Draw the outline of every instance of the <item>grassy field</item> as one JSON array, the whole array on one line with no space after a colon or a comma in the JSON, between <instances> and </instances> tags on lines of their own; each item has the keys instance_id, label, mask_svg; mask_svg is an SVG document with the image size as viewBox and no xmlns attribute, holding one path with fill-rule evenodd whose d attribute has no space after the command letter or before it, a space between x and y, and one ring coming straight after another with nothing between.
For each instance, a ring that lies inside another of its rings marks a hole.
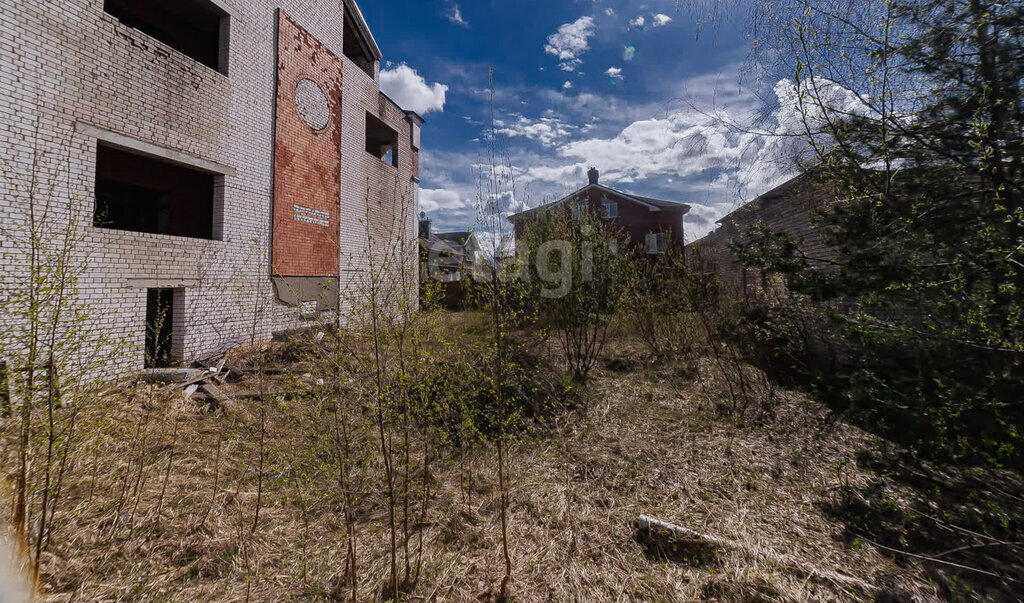
<instances>
[{"instance_id":1,"label":"grassy field","mask_svg":"<svg viewBox=\"0 0 1024 603\"><path fill-rule=\"evenodd\" d=\"M706 354L656 364L626 332L613 336L586 390L577 392L574 403L522 432L511 450L510 536L516 601L850 601L873 600L934 600L949 597L951 578L911 557L896 557L848 532L835 509L849 507L850 493L867 491L880 478L863 460L883 446L874 437L848 425L802 394L783 390L763 391L742 416L729 412L723 378ZM214 412L166 387L127 385L112 389L78 421L87 438L72 457L42 573L47 596L51 601L274 601L343 600L351 596L344 572L348 547L334 465L324 453L324 413L305 386L319 377L301 358L302 341L275 345L263 382L254 374L224 388L237 402L230 412ZM494 599L503 571L500 543L498 490L493 447L482 445L463 453L451 446L439 450L424 473L421 441L416 433L410 439L410 538L399 546L400 565L410 557L409 601L474 601ZM387 514L379 458L373 457L373 431L365 428L360 445L368 460L359 470L356 499L359 600L374 600L386 590L389 554ZM632 523L643 513L729 542L727 547L637 539ZM556 373L561 358L553 342L532 338L526 348ZM451 321L466 346L481 335L476 319L460 317ZM887 500L908 502L913 493L890 480L884 488ZM243 365L251 351L237 350L233 355ZM428 489L426 513L419 505L425 483Z\"/></svg>"}]
</instances>

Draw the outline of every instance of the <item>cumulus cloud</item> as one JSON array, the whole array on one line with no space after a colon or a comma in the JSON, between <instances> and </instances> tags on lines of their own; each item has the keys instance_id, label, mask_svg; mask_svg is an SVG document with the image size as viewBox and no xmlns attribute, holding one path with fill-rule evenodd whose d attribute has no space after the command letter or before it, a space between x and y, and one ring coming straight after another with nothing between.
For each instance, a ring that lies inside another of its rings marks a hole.
<instances>
[{"instance_id":1,"label":"cumulus cloud","mask_svg":"<svg viewBox=\"0 0 1024 603\"><path fill-rule=\"evenodd\" d=\"M549 117L533 120L521 116L514 124L497 123L496 132L511 138L520 137L539 142L545 146L551 146L571 135L576 129L557 118Z\"/></svg>"},{"instance_id":2,"label":"cumulus cloud","mask_svg":"<svg viewBox=\"0 0 1024 603\"><path fill-rule=\"evenodd\" d=\"M459 4L451 4L446 12L446 18L451 22L460 26L469 27L469 23L463 18Z\"/></svg>"},{"instance_id":3,"label":"cumulus cloud","mask_svg":"<svg viewBox=\"0 0 1024 603\"><path fill-rule=\"evenodd\" d=\"M652 27L659 27L668 25L673 19L669 16L664 14L655 14L652 19Z\"/></svg>"},{"instance_id":4,"label":"cumulus cloud","mask_svg":"<svg viewBox=\"0 0 1024 603\"><path fill-rule=\"evenodd\" d=\"M610 67L604 72L607 76L613 79L623 79L622 73L622 69L617 67Z\"/></svg>"},{"instance_id":5,"label":"cumulus cloud","mask_svg":"<svg viewBox=\"0 0 1024 603\"><path fill-rule=\"evenodd\" d=\"M544 51L558 58L563 71L572 71L582 64L581 56L589 49L589 40L595 33L593 17L584 16L571 23L562 24L556 32L548 36Z\"/></svg>"},{"instance_id":6,"label":"cumulus cloud","mask_svg":"<svg viewBox=\"0 0 1024 603\"><path fill-rule=\"evenodd\" d=\"M644 26L646 22L645 18L642 14L629 22L629 26L639 28Z\"/></svg>"},{"instance_id":7,"label":"cumulus cloud","mask_svg":"<svg viewBox=\"0 0 1024 603\"><path fill-rule=\"evenodd\" d=\"M615 13L614 9L609 7L605 9L605 14L610 17L614 17L616 13Z\"/></svg>"},{"instance_id":8,"label":"cumulus cloud","mask_svg":"<svg viewBox=\"0 0 1024 603\"><path fill-rule=\"evenodd\" d=\"M459 193L453 190L445 189L419 189L419 206L421 211L430 212L461 209L470 206L470 201L462 198Z\"/></svg>"},{"instance_id":9,"label":"cumulus cloud","mask_svg":"<svg viewBox=\"0 0 1024 603\"><path fill-rule=\"evenodd\" d=\"M573 88L573 85L571 81L565 81L562 87L564 90L568 90Z\"/></svg>"},{"instance_id":10,"label":"cumulus cloud","mask_svg":"<svg viewBox=\"0 0 1024 603\"><path fill-rule=\"evenodd\" d=\"M558 148L557 154L565 160L561 165L551 161L530 168L522 179L526 182L560 184L579 181L588 166L598 166L607 181L622 184L658 181L667 184L672 180L671 188L684 194L703 194L718 200L695 212L693 218L698 236L710 230L728 207L726 199L751 198L773 188L799 172L800 166L814 157L806 135L808 125L820 144L828 144L823 115L800 105L801 94L790 80L781 80L773 87L778 104L762 130L735 126L749 119L749 115L733 113L706 114L689 108L672 111L663 117L637 120L610 137L574 140ZM862 113L866 110L853 93L832 82L818 81L817 86L831 112L848 115Z\"/></svg>"},{"instance_id":11,"label":"cumulus cloud","mask_svg":"<svg viewBox=\"0 0 1024 603\"><path fill-rule=\"evenodd\" d=\"M443 112L445 103L448 86L438 83L430 84L412 68L403 63L392 69L380 71L380 84L382 91L404 109L414 111L422 115L434 111Z\"/></svg>"}]
</instances>

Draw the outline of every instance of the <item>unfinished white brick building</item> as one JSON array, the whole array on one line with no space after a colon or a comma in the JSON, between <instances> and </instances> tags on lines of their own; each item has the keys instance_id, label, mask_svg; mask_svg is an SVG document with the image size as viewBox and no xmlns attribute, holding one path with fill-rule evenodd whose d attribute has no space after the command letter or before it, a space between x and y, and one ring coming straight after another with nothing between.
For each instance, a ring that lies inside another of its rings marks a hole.
<instances>
[{"instance_id":1,"label":"unfinished white brick building","mask_svg":"<svg viewBox=\"0 0 1024 603\"><path fill-rule=\"evenodd\" d=\"M379 89L380 50L353 0L0 0L0 279L4 304L0 320L8 352L20 345L17 334L28 303L18 295L31 275L32 248L70 240L78 298L90 304L79 336L108 338L97 350L114 374L189 360L281 330L296 328L346 307L337 301L359 276L368 239L387 242L401 235L414 242L420 118L391 102ZM32 241L33 226L44 240Z\"/></svg>"}]
</instances>

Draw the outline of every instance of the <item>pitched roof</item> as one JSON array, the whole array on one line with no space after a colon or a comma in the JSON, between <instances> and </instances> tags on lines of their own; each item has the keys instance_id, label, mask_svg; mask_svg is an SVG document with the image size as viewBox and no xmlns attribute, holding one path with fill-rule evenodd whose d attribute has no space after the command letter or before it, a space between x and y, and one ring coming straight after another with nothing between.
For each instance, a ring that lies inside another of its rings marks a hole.
<instances>
[{"instance_id":1,"label":"pitched roof","mask_svg":"<svg viewBox=\"0 0 1024 603\"><path fill-rule=\"evenodd\" d=\"M439 253L448 253L454 256L461 257L465 256L464 252L451 245L446 241L439 238L435 235L433 235L428 238L420 238L419 241L421 246L428 251L435 251Z\"/></svg>"},{"instance_id":2,"label":"pitched roof","mask_svg":"<svg viewBox=\"0 0 1024 603\"><path fill-rule=\"evenodd\" d=\"M815 176L811 170L801 173L791 178L745 203L728 214L716 221L716 224L722 224L733 219L738 216L761 208L773 201L783 198L795 189L812 181Z\"/></svg>"},{"instance_id":3,"label":"pitched roof","mask_svg":"<svg viewBox=\"0 0 1024 603\"><path fill-rule=\"evenodd\" d=\"M473 235L472 231L457 231L459 232L436 233L433 236L452 244L460 246L465 246Z\"/></svg>"},{"instance_id":4,"label":"pitched roof","mask_svg":"<svg viewBox=\"0 0 1024 603\"><path fill-rule=\"evenodd\" d=\"M509 217L510 221L522 219L531 217L544 210L550 209L565 202L576 198L593 189L619 196L648 207L652 211L663 211L680 210L687 213L691 207L687 204L635 195L616 190L600 184L588 184L582 188L556 201L517 213Z\"/></svg>"}]
</instances>

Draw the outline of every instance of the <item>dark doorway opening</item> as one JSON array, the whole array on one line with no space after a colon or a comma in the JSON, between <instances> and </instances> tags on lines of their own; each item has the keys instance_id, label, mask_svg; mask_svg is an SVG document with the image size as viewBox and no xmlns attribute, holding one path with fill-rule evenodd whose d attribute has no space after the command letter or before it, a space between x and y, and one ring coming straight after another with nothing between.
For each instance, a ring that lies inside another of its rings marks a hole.
<instances>
[{"instance_id":1,"label":"dark doorway opening","mask_svg":"<svg viewBox=\"0 0 1024 603\"><path fill-rule=\"evenodd\" d=\"M96 227L137 232L205 239L214 239L215 175L98 144L96 166L96 202L93 222Z\"/></svg>"},{"instance_id":2,"label":"dark doorway opening","mask_svg":"<svg viewBox=\"0 0 1024 603\"><path fill-rule=\"evenodd\" d=\"M0 417L6 418L11 416L11 406L10 389L7 365L5 362L0 362Z\"/></svg>"},{"instance_id":3,"label":"dark doorway opening","mask_svg":"<svg viewBox=\"0 0 1024 603\"><path fill-rule=\"evenodd\" d=\"M147 289L147 296L145 355L145 368L166 368L171 366L174 362L173 336L174 324L174 289Z\"/></svg>"}]
</instances>

